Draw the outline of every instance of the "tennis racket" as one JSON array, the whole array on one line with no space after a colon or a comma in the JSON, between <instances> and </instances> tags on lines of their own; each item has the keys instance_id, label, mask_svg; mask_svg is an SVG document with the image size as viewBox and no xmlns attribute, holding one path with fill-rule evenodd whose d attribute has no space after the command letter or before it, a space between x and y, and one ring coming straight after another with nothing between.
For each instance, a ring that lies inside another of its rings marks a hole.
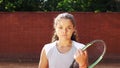
<instances>
[{"instance_id":1,"label":"tennis racket","mask_svg":"<svg viewBox=\"0 0 120 68\"><path fill-rule=\"evenodd\" d=\"M83 48L82 47L83 52L85 50L87 50L88 58L88 64L89 64L88 68L93 68L102 60L104 55L106 51L106 45L104 41L102 40L95 40L89 43ZM77 62L74 61L76 60L74 60L70 68L79 68L79 64L78 66Z\"/></svg>"}]
</instances>

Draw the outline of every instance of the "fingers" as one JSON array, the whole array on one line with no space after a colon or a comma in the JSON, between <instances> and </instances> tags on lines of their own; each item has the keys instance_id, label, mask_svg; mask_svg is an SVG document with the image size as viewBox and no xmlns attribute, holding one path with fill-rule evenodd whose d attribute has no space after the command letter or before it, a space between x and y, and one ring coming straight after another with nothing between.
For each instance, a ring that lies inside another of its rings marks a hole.
<instances>
[{"instance_id":1,"label":"fingers","mask_svg":"<svg viewBox=\"0 0 120 68\"><path fill-rule=\"evenodd\" d=\"M79 54L82 55L85 53L80 49L78 49Z\"/></svg>"},{"instance_id":2,"label":"fingers","mask_svg":"<svg viewBox=\"0 0 120 68\"><path fill-rule=\"evenodd\" d=\"M80 55L87 55L87 51L85 50L86 51L82 51L81 49L77 50L80 52Z\"/></svg>"},{"instance_id":3,"label":"fingers","mask_svg":"<svg viewBox=\"0 0 120 68\"><path fill-rule=\"evenodd\" d=\"M74 57L75 58L77 58L79 56L87 56L87 51L83 51L80 49L78 49L75 54Z\"/></svg>"},{"instance_id":4,"label":"fingers","mask_svg":"<svg viewBox=\"0 0 120 68\"><path fill-rule=\"evenodd\" d=\"M87 57L87 51L84 51L84 53Z\"/></svg>"},{"instance_id":5,"label":"fingers","mask_svg":"<svg viewBox=\"0 0 120 68\"><path fill-rule=\"evenodd\" d=\"M83 51L80 49L78 49L75 54L74 57L74 58L79 65L83 65L87 63L88 59L86 58L88 58L87 53L87 51Z\"/></svg>"}]
</instances>

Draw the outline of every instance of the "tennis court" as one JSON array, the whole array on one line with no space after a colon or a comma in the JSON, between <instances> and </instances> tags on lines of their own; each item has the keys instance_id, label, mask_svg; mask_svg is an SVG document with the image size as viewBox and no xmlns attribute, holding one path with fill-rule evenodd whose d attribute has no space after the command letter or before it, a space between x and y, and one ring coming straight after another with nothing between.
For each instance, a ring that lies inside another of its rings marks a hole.
<instances>
[{"instance_id":1,"label":"tennis court","mask_svg":"<svg viewBox=\"0 0 120 68\"><path fill-rule=\"evenodd\" d=\"M0 62L0 68L38 68L38 62ZM105 63L100 63L94 68L120 68L120 63L116 63L109 62Z\"/></svg>"}]
</instances>

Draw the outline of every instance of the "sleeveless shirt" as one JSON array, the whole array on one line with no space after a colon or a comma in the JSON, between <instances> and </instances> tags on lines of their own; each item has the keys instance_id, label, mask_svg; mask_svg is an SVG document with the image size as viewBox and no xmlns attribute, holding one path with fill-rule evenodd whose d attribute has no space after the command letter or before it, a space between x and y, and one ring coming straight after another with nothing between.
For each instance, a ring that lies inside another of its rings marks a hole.
<instances>
[{"instance_id":1,"label":"sleeveless shirt","mask_svg":"<svg viewBox=\"0 0 120 68\"><path fill-rule=\"evenodd\" d=\"M58 41L53 42L48 44L47 44L43 47L45 50L46 55L48 60L49 68L70 68L70 66L72 63L74 59L74 55L77 49L81 49L86 45L76 42L77 41L72 41L72 47L69 51L65 53L61 53L57 50L56 43Z\"/></svg>"}]
</instances>

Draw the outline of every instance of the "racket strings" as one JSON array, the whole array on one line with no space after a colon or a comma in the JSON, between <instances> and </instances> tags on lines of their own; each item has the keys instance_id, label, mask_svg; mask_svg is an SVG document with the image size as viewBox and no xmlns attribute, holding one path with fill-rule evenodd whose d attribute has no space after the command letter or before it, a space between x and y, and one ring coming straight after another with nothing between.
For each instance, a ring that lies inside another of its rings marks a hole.
<instances>
[{"instance_id":1,"label":"racket strings","mask_svg":"<svg viewBox=\"0 0 120 68\"><path fill-rule=\"evenodd\" d=\"M83 47L83 50L87 50L88 58L89 67L87 68L93 68L101 59L101 55L103 57L106 51L106 46L104 41L100 40L95 40L91 42L86 45L84 49ZM79 66L77 62L75 62L75 59L74 61L70 67L71 68L79 68Z\"/></svg>"},{"instance_id":2,"label":"racket strings","mask_svg":"<svg viewBox=\"0 0 120 68\"><path fill-rule=\"evenodd\" d=\"M89 64L92 64L94 62L100 57L104 50L104 46L102 42L96 42L92 44L93 45L88 48L87 47L88 57L89 61L88 59Z\"/></svg>"}]
</instances>

